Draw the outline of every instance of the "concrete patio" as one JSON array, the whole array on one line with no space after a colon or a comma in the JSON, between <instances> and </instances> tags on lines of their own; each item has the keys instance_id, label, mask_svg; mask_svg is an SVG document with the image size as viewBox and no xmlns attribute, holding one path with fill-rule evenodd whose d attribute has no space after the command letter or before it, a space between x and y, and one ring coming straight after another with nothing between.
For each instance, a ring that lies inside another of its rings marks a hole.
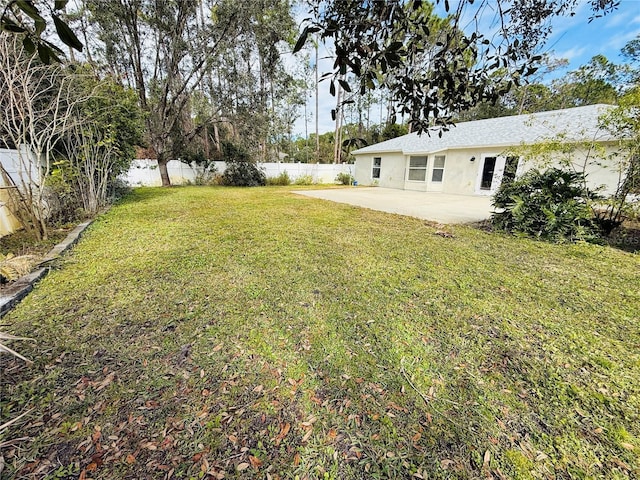
<instances>
[{"instance_id":1,"label":"concrete patio","mask_svg":"<svg viewBox=\"0 0 640 480\"><path fill-rule=\"evenodd\" d=\"M460 224L476 222L489 218L492 211L490 196L477 196L457 195L434 192L421 192L375 187L353 187L353 188L299 191L292 192L301 195L392 213L409 216L445 224Z\"/></svg>"}]
</instances>

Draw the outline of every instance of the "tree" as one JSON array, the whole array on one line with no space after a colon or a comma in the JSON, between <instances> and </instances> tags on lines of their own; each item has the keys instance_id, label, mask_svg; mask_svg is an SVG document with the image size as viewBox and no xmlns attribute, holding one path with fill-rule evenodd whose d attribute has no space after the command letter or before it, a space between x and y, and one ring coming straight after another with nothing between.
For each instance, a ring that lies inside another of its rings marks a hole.
<instances>
[{"instance_id":1,"label":"tree","mask_svg":"<svg viewBox=\"0 0 640 480\"><path fill-rule=\"evenodd\" d=\"M383 2L364 0L315 0L312 9L313 18L309 18L296 45L296 50L301 49L310 34L318 33L321 39L332 39L336 54L332 84L342 75L353 73L358 79L361 93L380 87L389 89L400 113L410 115L413 130L423 131L433 125L445 126L451 123L451 114L466 110L483 101L493 101L535 71L540 57L534 53L550 32L549 20L559 15L571 15L577 3L575 0L542 0L535 2L523 0L496 0L494 9L500 18L498 31L489 38L489 32L464 33L459 26L464 17L468 23L469 8L477 9L470 15L481 25L481 17L486 10L485 2L461 1L441 30L434 46L430 24L431 18L422 0L390 0ZM591 0L590 5L595 17L606 14L616 7L616 0ZM491 74L504 69L504 81L496 83ZM444 1L445 10L449 10L449 1Z\"/></svg>"},{"instance_id":2,"label":"tree","mask_svg":"<svg viewBox=\"0 0 640 480\"><path fill-rule=\"evenodd\" d=\"M144 117L138 104L135 92L122 86L109 77L99 80L88 74L90 69L78 67L74 75L74 85L78 96L87 99L76 106L74 127L64 136L62 145L57 146L61 157L68 160L69 180L76 189L85 212L90 215L94 215L108 203L108 194L117 181L117 177L128 170L135 155L135 146L142 144L144 129Z\"/></svg>"},{"instance_id":3,"label":"tree","mask_svg":"<svg viewBox=\"0 0 640 480\"><path fill-rule=\"evenodd\" d=\"M601 120L603 127L619 140L613 159L621 165L618 186L615 193L596 212L599 224L607 231L611 231L622 223L623 218L631 194L640 194L640 86L636 86L620 98L618 107L603 116Z\"/></svg>"},{"instance_id":4,"label":"tree","mask_svg":"<svg viewBox=\"0 0 640 480\"><path fill-rule=\"evenodd\" d=\"M195 0L187 0L176 2L168 0L118 0L106 3L98 0L89 0L88 4L105 49L106 61L120 66L137 91L141 107L146 113L148 143L156 154L163 185L170 185L167 167L168 160L179 156L176 139L187 140L197 132L187 129L190 119L189 103L192 93L202 81L215 54L221 50L223 45L233 38L232 32L236 26L236 13L229 2L222 1L210 6L209 15L200 15L199 2Z\"/></svg>"},{"instance_id":5,"label":"tree","mask_svg":"<svg viewBox=\"0 0 640 480\"><path fill-rule=\"evenodd\" d=\"M18 178L11 178L6 170L2 169L4 180L11 187L9 191L13 202L13 211L26 229L31 230L38 240L47 238L48 233L47 226L48 207L47 198L47 180L52 168L56 143L73 127L75 121L74 110L83 99L75 95L72 78L66 74L61 64L47 65L41 62L38 56L29 53L17 36L0 33L0 91L4 92L0 97L0 113L2 121L1 139L7 148L17 148L19 163Z\"/></svg>"},{"instance_id":6,"label":"tree","mask_svg":"<svg viewBox=\"0 0 640 480\"><path fill-rule=\"evenodd\" d=\"M595 55L588 63L569 73L552 84L556 97L560 99L560 108L565 108L604 103L611 104L615 103L618 94L619 76L619 67L602 55Z\"/></svg>"}]
</instances>

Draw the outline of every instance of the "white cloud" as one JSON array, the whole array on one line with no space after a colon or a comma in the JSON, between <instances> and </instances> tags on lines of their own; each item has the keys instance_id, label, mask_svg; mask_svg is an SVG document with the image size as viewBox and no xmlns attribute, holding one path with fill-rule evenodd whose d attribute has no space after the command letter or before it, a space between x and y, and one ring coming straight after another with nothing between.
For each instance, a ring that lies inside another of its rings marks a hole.
<instances>
[{"instance_id":1,"label":"white cloud","mask_svg":"<svg viewBox=\"0 0 640 480\"><path fill-rule=\"evenodd\" d=\"M580 57L586 52L587 48L584 46L580 47L574 47L567 50L557 52L555 57L562 59L567 59L571 63L575 59Z\"/></svg>"}]
</instances>

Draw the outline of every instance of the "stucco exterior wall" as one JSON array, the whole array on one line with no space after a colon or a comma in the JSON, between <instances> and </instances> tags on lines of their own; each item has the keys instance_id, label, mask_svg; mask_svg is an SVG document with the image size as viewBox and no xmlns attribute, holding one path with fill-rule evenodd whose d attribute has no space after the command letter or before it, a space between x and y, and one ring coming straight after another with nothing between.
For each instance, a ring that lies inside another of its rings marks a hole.
<instances>
[{"instance_id":1,"label":"stucco exterior wall","mask_svg":"<svg viewBox=\"0 0 640 480\"><path fill-rule=\"evenodd\" d=\"M405 157L401 152L396 153L383 153L372 155L361 155L356 157L355 172L354 176L359 185L377 185L387 188L405 189ZM372 166L374 157L381 157L381 163L380 178L376 180L372 178Z\"/></svg>"},{"instance_id":2,"label":"stucco exterior wall","mask_svg":"<svg viewBox=\"0 0 640 480\"><path fill-rule=\"evenodd\" d=\"M409 156L399 152L356 155L355 177L360 185L371 185L376 184L383 187L420 191L439 191L450 194L475 195L491 195L501 183L505 165L506 147L496 147L494 148L469 148L443 151L428 155L427 180L423 182L405 180ZM620 164L608 157L615 151L613 146L609 145L599 154L601 158L593 152L589 152L590 162L586 169L588 186L593 189L605 185L600 192L605 195L615 193L622 172ZM517 177L532 168L559 167L566 164L569 158L558 156L533 161L520 158L517 170ZM497 157L492 186L489 190L479 189L485 157ZM435 155L444 155L446 159L442 184L431 182ZM377 183L371 177L373 157L381 157L381 175ZM573 153L576 170L582 170L586 152L577 151Z\"/></svg>"}]
</instances>

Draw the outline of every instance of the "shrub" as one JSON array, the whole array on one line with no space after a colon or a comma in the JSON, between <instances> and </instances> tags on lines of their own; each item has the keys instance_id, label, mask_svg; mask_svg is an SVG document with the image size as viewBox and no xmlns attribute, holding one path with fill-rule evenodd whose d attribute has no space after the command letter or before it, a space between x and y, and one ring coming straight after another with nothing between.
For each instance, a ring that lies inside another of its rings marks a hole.
<instances>
[{"instance_id":1,"label":"shrub","mask_svg":"<svg viewBox=\"0 0 640 480\"><path fill-rule=\"evenodd\" d=\"M208 186L212 185L217 174L217 168L213 162L203 162L195 164L196 174L192 183L198 186Z\"/></svg>"},{"instance_id":2,"label":"shrub","mask_svg":"<svg viewBox=\"0 0 640 480\"><path fill-rule=\"evenodd\" d=\"M264 186L266 183L266 176L244 147L231 143L224 143L223 146L224 159L227 165L222 177L222 184L229 186Z\"/></svg>"},{"instance_id":3,"label":"shrub","mask_svg":"<svg viewBox=\"0 0 640 480\"><path fill-rule=\"evenodd\" d=\"M295 185L312 185L315 183L312 175L302 175L297 178L294 182Z\"/></svg>"},{"instance_id":4,"label":"shrub","mask_svg":"<svg viewBox=\"0 0 640 480\"><path fill-rule=\"evenodd\" d=\"M269 177L265 180L267 185L282 186L290 185L291 184L291 180L286 170L275 177Z\"/></svg>"},{"instance_id":5,"label":"shrub","mask_svg":"<svg viewBox=\"0 0 640 480\"><path fill-rule=\"evenodd\" d=\"M592 219L592 213L587 202L594 197L584 185L584 174L552 168L543 172L531 170L518 180L503 183L493 197L493 205L498 211L491 216L492 225L497 229L515 233L521 233L532 236L560 242L565 241L588 240L596 238L596 231Z\"/></svg>"},{"instance_id":6,"label":"shrub","mask_svg":"<svg viewBox=\"0 0 640 480\"><path fill-rule=\"evenodd\" d=\"M350 174L342 172L336 176L335 181L343 185L350 185L354 182L354 177Z\"/></svg>"}]
</instances>

